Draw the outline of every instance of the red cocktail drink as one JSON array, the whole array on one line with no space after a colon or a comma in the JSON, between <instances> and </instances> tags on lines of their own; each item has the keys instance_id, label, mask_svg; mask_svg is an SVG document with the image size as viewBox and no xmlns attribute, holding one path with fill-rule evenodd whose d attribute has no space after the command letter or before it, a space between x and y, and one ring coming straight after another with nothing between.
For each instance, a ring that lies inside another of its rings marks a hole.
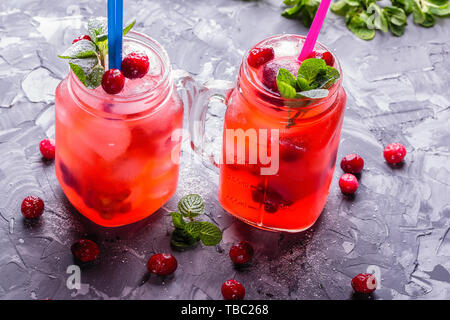
<instances>
[{"instance_id":1,"label":"red cocktail drink","mask_svg":"<svg viewBox=\"0 0 450 320\"><path fill-rule=\"evenodd\" d=\"M85 216L99 225L112 227L128 224L144 218L156 211L174 194L177 185L181 139L178 130L182 128L183 108L182 103L177 94L171 77L169 61L166 53L157 42L141 34L130 32L124 39L124 56L129 52L144 52L150 59L150 70L144 77L137 79L127 79L123 91L116 95L108 95L101 86L96 89L87 89L71 71L66 79L61 82L56 91L56 174L64 192L72 204Z\"/></svg>"},{"instance_id":2,"label":"red cocktail drink","mask_svg":"<svg viewBox=\"0 0 450 320\"><path fill-rule=\"evenodd\" d=\"M253 49L273 48L274 55L269 61L255 67L248 64L248 52L241 66L236 88L226 98L227 109L224 124L223 153L223 163L220 167L219 201L225 210L247 223L265 229L292 232L302 231L312 226L319 216L326 203L335 165L346 100L346 95L342 86L342 73L337 59L328 53L327 58L340 73L341 77L330 87L328 96L320 99L283 99L277 91L275 78L279 68L284 68L296 74L300 64L296 59L301 50L305 38L295 35L284 35L269 38L256 45ZM320 44L316 44L315 53L320 56L328 50ZM271 165L261 158L261 149L271 157ZM279 170L268 174L262 173L261 169L271 167ZM257 161L252 161L252 153L258 155ZM245 150L240 156L238 150ZM278 151L271 144L276 144Z\"/></svg>"}]
</instances>

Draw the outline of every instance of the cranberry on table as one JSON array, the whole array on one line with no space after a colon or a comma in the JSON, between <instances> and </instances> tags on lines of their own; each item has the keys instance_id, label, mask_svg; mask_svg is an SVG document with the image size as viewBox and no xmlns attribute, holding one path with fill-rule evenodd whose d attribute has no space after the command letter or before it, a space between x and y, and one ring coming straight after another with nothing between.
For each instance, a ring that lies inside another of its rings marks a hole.
<instances>
[{"instance_id":1,"label":"cranberry on table","mask_svg":"<svg viewBox=\"0 0 450 320\"><path fill-rule=\"evenodd\" d=\"M362 172L364 165L364 161L362 157L361 157L357 154L349 154L342 158L340 165L343 171L347 173L356 174L358 174Z\"/></svg>"},{"instance_id":2,"label":"cranberry on table","mask_svg":"<svg viewBox=\"0 0 450 320\"><path fill-rule=\"evenodd\" d=\"M102 82L101 84L105 92L109 94L116 94L122 91L123 88L125 83L125 78L123 74L120 70L116 69L108 69L104 74L102 78Z\"/></svg>"},{"instance_id":3,"label":"cranberry on table","mask_svg":"<svg viewBox=\"0 0 450 320\"><path fill-rule=\"evenodd\" d=\"M254 253L254 250L250 243L246 241L242 241L230 247L229 255L231 259L234 263L239 265L247 263L252 257Z\"/></svg>"},{"instance_id":4,"label":"cranberry on table","mask_svg":"<svg viewBox=\"0 0 450 320\"><path fill-rule=\"evenodd\" d=\"M134 52L129 54L124 58L122 62L121 67L122 72L125 77L131 79L140 78L144 77L147 73L149 69L149 60L148 56L142 53L136 53Z\"/></svg>"},{"instance_id":5,"label":"cranberry on table","mask_svg":"<svg viewBox=\"0 0 450 320\"><path fill-rule=\"evenodd\" d=\"M81 35L83 36L80 36L74 39L72 43L73 44L81 40L87 40L91 41L93 40L89 37L91 36L85 35Z\"/></svg>"},{"instance_id":6,"label":"cranberry on table","mask_svg":"<svg viewBox=\"0 0 450 320\"><path fill-rule=\"evenodd\" d=\"M406 150L404 146L402 144L398 143L392 143L385 147L383 154L386 161L391 164L396 164L402 162L406 155Z\"/></svg>"},{"instance_id":7,"label":"cranberry on table","mask_svg":"<svg viewBox=\"0 0 450 320\"><path fill-rule=\"evenodd\" d=\"M39 147L41 153L44 158L48 160L51 160L55 158L55 141L52 139L45 139L40 142Z\"/></svg>"},{"instance_id":8,"label":"cranberry on table","mask_svg":"<svg viewBox=\"0 0 450 320\"><path fill-rule=\"evenodd\" d=\"M99 249L96 243L88 239L82 239L72 245L71 248L72 253L76 259L77 259L82 262L88 262L96 260L99 254Z\"/></svg>"},{"instance_id":9,"label":"cranberry on table","mask_svg":"<svg viewBox=\"0 0 450 320\"><path fill-rule=\"evenodd\" d=\"M351 285L354 290L359 293L365 294L369 294L376 290L377 285L377 281L374 275L366 273L361 273L354 277L351 282Z\"/></svg>"},{"instance_id":10,"label":"cranberry on table","mask_svg":"<svg viewBox=\"0 0 450 320\"><path fill-rule=\"evenodd\" d=\"M178 264L176 259L173 255L165 253L161 253L152 255L147 263L147 267L149 271L153 273L158 275L163 276L169 275L175 272Z\"/></svg>"},{"instance_id":11,"label":"cranberry on table","mask_svg":"<svg viewBox=\"0 0 450 320\"><path fill-rule=\"evenodd\" d=\"M223 297L226 300L240 300L244 299L245 295L245 289L243 285L238 281L233 279L231 279L224 282L221 289Z\"/></svg>"},{"instance_id":12,"label":"cranberry on table","mask_svg":"<svg viewBox=\"0 0 450 320\"><path fill-rule=\"evenodd\" d=\"M44 210L44 202L39 197L33 196L27 196L23 201L21 205L21 211L24 217L28 219L33 219L37 218L41 216Z\"/></svg>"},{"instance_id":13,"label":"cranberry on table","mask_svg":"<svg viewBox=\"0 0 450 320\"><path fill-rule=\"evenodd\" d=\"M347 173L343 175L342 175L340 179L339 180L339 186L341 190L342 193L347 195L351 195L355 193L359 185L357 179L353 174Z\"/></svg>"},{"instance_id":14,"label":"cranberry on table","mask_svg":"<svg viewBox=\"0 0 450 320\"><path fill-rule=\"evenodd\" d=\"M275 55L274 52L273 48L269 47L264 47L262 48L255 48L251 49L247 60L249 65L255 68L257 68L264 64L273 59Z\"/></svg>"}]
</instances>

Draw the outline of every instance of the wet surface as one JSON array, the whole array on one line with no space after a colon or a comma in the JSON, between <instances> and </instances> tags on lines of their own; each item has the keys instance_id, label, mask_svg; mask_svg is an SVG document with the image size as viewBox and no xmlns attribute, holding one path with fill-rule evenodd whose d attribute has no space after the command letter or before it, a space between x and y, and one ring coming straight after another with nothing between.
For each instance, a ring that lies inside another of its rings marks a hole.
<instances>
[{"instance_id":1,"label":"wet surface","mask_svg":"<svg viewBox=\"0 0 450 320\"><path fill-rule=\"evenodd\" d=\"M105 1L21 0L0 3L0 10L0 171L0 299L221 299L220 286L225 279L235 278L245 284L248 299L353 299L350 279L358 273L367 271L376 273L381 285L372 299L450 299L450 134L449 130L450 118L450 20L441 20L431 29L417 27L410 21L402 38L378 33L373 41L365 42L356 38L345 28L343 18L330 14L319 40L334 51L341 61L348 99L338 159L347 153L358 152L365 160L366 166L360 178L360 187L355 199L347 199L341 195L336 182L342 170L336 170L328 202L320 219L309 231L297 234L278 234L254 229L236 220L223 211L217 201L217 174L199 162L186 145L183 152L179 186L176 195L160 211L144 221L119 229L99 228L82 217L67 201L55 177L53 163L42 160L37 146L41 138L54 135L54 89L68 71L67 64L56 57L83 29L83 23L88 16L106 15ZM265 37L283 32L305 34L306 30L301 23L280 17L280 1L248 1L216 0L214 6L207 0L163 0L159 1L127 1L125 21L137 18L136 29L153 37L165 47L175 68L188 70L199 83L212 79L234 80L244 51ZM169 214L181 196L193 192L199 193L205 198L208 218L219 224L224 234L220 247L199 247L183 252L174 252L180 266L174 276L163 278L147 275L145 264L153 253L172 250L169 245L172 226ZM68 267L74 263L70 249L72 242L85 236L97 241L102 255L93 265L82 267L81 289L67 289ZM250 265L241 269L234 268L227 254L232 242L243 239L253 242L256 255ZM19 204L29 193L42 197L46 204L46 212L40 220L32 223L23 220ZM381 156L384 146L394 141L404 144L409 152L404 165L397 168L388 167ZM207 128L218 130L220 111L214 109Z\"/></svg>"}]
</instances>

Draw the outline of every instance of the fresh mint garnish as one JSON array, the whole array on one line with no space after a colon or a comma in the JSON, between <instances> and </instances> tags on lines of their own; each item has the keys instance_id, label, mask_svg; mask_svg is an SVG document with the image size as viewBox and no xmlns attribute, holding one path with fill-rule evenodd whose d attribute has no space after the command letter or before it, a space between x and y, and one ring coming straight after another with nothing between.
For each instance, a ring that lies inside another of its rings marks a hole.
<instances>
[{"instance_id":1,"label":"fresh mint garnish","mask_svg":"<svg viewBox=\"0 0 450 320\"><path fill-rule=\"evenodd\" d=\"M404 34L404 30L407 23L407 16L412 14L414 23L426 27L430 27L434 26L436 17L450 17L450 2L447 0L391 0L391 6L383 2L383 6L378 5L379 0L339 0L331 3L331 11L338 15L344 16L347 28L358 37L364 40L370 40L374 38L377 30L384 32L390 31L394 36L400 36ZM300 18L307 28L310 26L320 3L320 0L284 0L284 4L289 7L283 11L282 15L289 18Z\"/></svg>"},{"instance_id":2,"label":"fresh mint garnish","mask_svg":"<svg viewBox=\"0 0 450 320\"><path fill-rule=\"evenodd\" d=\"M171 215L173 224L175 228L172 234L171 242L172 246L182 249L194 246L200 241L206 246L213 246L219 244L222 238L222 232L217 226L209 222L201 221L196 221L194 218L204 213L205 209L205 205L202 197L196 194L190 194L181 198L177 206L179 212L172 212ZM187 217L188 222L184 221Z\"/></svg>"},{"instance_id":3,"label":"fresh mint garnish","mask_svg":"<svg viewBox=\"0 0 450 320\"><path fill-rule=\"evenodd\" d=\"M60 58L69 60L70 67L74 73L78 78L87 88L94 89L100 86L103 75L105 71L105 59L108 49L108 36L107 19L103 17L89 19L87 25L87 32L91 40L83 39L74 43L59 56ZM123 29L123 35L127 34L135 24L135 20Z\"/></svg>"},{"instance_id":4,"label":"fresh mint garnish","mask_svg":"<svg viewBox=\"0 0 450 320\"><path fill-rule=\"evenodd\" d=\"M279 69L276 80L279 92L283 98L290 99L300 99L304 98L311 99L319 99L326 98L329 93L328 89L339 79L340 75L338 70L330 66L327 66L324 60L316 58L311 58L303 61L300 66L296 77L287 70L282 68ZM292 109L293 108L301 109L301 107L306 105L304 101L286 101L285 104ZM294 120L303 113L300 110L288 119L288 127L294 124Z\"/></svg>"}]
</instances>

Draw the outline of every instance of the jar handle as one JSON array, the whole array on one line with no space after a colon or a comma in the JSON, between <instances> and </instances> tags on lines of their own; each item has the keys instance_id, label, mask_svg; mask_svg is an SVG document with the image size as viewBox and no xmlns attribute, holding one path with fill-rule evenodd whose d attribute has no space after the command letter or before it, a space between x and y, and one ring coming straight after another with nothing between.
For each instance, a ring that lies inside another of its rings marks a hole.
<instances>
[{"instance_id":1,"label":"jar handle","mask_svg":"<svg viewBox=\"0 0 450 320\"><path fill-rule=\"evenodd\" d=\"M206 116L210 106L213 104L219 108L214 108L214 112L217 117L223 117L226 109L226 100L229 93L235 86L234 82L223 80L210 80L200 85L189 73L175 70L175 77L177 80L177 86L180 90L188 113L188 127L189 131L191 148L201 157L203 163L208 167L212 165L217 168L220 163L221 150L216 150L221 144L213 143L218 139L222 139L222 128L218 128L217 135L210 137L206 136L205 126L207 117Z\"/></svg>"}]
</instances>

